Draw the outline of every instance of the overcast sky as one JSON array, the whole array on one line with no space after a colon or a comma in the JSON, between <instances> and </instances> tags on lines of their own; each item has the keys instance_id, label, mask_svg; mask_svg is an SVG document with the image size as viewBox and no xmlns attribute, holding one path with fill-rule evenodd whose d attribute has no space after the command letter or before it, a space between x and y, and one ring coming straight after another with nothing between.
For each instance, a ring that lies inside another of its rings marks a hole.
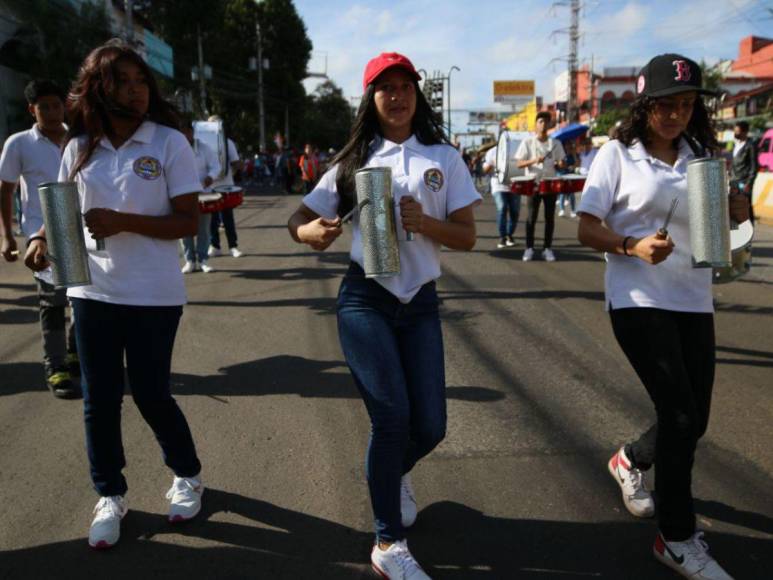
<instances>
[{"instance_id":1,"label":"overcast sky","mask_svg":"<svg viewBox=\"0 0 773 580\"><path fill-rule=\"evenodd\" d=\"M307 28L315 50L309 69L322 72L327 54L327 75L343 89L347 97L360 95L362 71L368 59L384 51L398 51L409 57L418 69L447 71L454 65L462 69L452 74L452 108L457 109L493 108L492 80L535 79L538 94L553 102L553 80L566 66L564 59L568 52L568 38L565 32L571 22L569 6L554 6L550 0L391 0L356 1L344 0L294 0ZM579 56L581 64L593 62L597 72L606 66L641 66L654 55L666 52L679 52L697 60L713 61L737 56L739 40L748 35L773 36L773 0L644 0L640 1L584 0L585 8L581 11ZM316 83L307 80L307 90L312 90Z\"/></svg>"}]
</instances>

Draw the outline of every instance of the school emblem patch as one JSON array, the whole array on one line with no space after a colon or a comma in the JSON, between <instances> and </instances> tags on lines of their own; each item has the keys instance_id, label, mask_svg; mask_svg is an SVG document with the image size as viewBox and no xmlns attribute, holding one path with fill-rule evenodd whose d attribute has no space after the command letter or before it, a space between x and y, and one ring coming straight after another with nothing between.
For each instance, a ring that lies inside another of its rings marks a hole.
<instances>
[{"instance_id":1,"label":"school emblem patch","mask_svg":"<svg viewBox=\"0 0 773 580\"><path fill-rule=\"evenodd\" d=\"M433 168L427 170L424 174L424 182L428 189L434 192L438 192L442 187L444 183L444 177L442 172L439 169Z\"/></svg>"},{"instance_id":2,"label":"school emblem patch","mask_svg":"<svg viewBox=\"0 0 773 580\"><path fill-rule=\"evenodd\" d=\"M133 165L133 169L136 175L146 180L156 180L161 174L161 165L159 160L149 156L143 156L136 160Z\"/></svg>"}]
</instances>

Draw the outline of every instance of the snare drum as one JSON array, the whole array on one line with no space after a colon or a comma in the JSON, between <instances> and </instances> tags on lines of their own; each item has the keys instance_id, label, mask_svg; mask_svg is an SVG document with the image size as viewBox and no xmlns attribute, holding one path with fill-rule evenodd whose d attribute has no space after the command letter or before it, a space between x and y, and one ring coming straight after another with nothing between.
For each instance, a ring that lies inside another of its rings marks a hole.
<instances>
[{"instance_id":1,"label":"snare drum","mask_svg":"<svg viewBox=\"0 0 773 580\"><path fill-rule=\"evenodd\" d=\"M204 193L199 195L198 200L200 214L201 213L212 213L222 210L223 196L219 193Z\"/></svg>"},{"instance_id":2,"label":"snare drum","mask_svg":"<svg viewBox=\"0 0 773 580\"><path fill-rule=\"evenodd\" d=\"M543 177L539 184L538 190L539 194L544 195L548 195L552 194L561 193L560 188L561 190L562 184L561 179L556 177L550 178Z\"/></svg>"},{"instance_id":3,"label":"snare drum","mask_svg":"<svg viewBox=\"0 0 773 580\"><path fill-rule=\"evenodd\" d=\"M514 177L511 181L510 192L521 195L529 196L533 195L534 191L535 180L534 176Z\"/></svg>"},{"instance_id":4,"label":"snare drum","mask_svg":"<svg viewBox=\"0 0 773 580\"><path fill-rule=\"evenodd\" d=\"M224 185L213 188L213 191L223 195L223 207L220 209L232 209L242 204L244 196L243 190L241 187L234 185Z\"/></svg>"},{"instance_id":5,"label":"snare drum","mask_svg":"<svg viewBox=\"0 0 773 580\"><path fill-rule=\"evenodd\" d=\"M586 180L586 176L580 175L564 175L565 185L565 193L579 193L583 190Z\"/></svg>"}]
</instances>

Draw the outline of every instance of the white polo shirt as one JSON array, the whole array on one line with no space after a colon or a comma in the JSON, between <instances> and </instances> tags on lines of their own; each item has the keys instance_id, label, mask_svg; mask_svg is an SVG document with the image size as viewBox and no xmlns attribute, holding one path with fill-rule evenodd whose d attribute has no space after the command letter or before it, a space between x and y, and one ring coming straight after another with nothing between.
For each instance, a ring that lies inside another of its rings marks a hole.
<instances>
[{"instance_id":1,"label":"white polo shirt","mask_svg":"<svg viewBox=\"0 0 773 580\"><path fill-rule=\"evenodd\" d=\"M555 166L556 162L564 160L565 152L560 140L549 138L545 141L538 140L536 136L533 136L521 142L515 155L516 160L523 161L538 158L552 152L550 156L540 163L526 167L524 172L528 176L535 176L538 180L544 177L555 177L556 173Z\"/></svg>"},{"instance_id":2,"label":"white polo shirt","mask_svg":"<svg viewBox=\"0 0 773 580\"><path fill-rule=\"evenodd\" d=\"M474 187L469 172L458 151L449 145L422 145L414 135L405 142L398 144L379 137L371 144L371 153L365 167L390 167L392 172L392 185L396 206L395 216L398 233L401 272L398 276L374 279L403 303L408 303L424 284L440 277L440 244L423 235L415 235L413 241L406 241L398 207L399 199L403 196L411 195L422 204L424 213L439 220L446 220L450 214L460 209L480 202L481 197ZM337 165L324 174L313 191L303 198L303 204L319 215L331 219L335 218L340 199L336 187ZM364 267L363 250L358 218L355 213L353 224L353 237L350 255L353 261Z\"/></svg>"},{"instance_id":3,"label":"white polo shirt","mask_svg":"<svg viewBox=\"0 0 773 580\"><path fill-rule=\"evenodd\" d=\"M29 130L17 133L7 139L0 158L0 180L7 182L21 182L22 233L28 238L36 233L43 224L43 217L37 188L41 183L57 181L62 154L59 146L48 139L35 125Z\"/></svg>"},{"instance_id":4,"label":"white polo shirt","mask_svg":"<svg viewBox=\"0 0 773 580\"><path fill-rule=\"evenodd\" d=\"M634 257L605 253L607 264L605 278L606 308L648 307L687 312L713 312L711 285L712 270L692 268L689 228L686 170L688 161L695 157L685 139L680 142L677 160L673 167L651 156L640 142L635 142L628 148L616 139L604 145L599 151L591 166L577 211L590 214L604 221L609 229L623 236L644 237L654 234L663 224L674 198L680 200L667 230L675 245L674 250L665 261L654 266Z\"/></svg>"},{"instance_id":5,"label":"white polo shirt","mask_svg":"<svg viewBox=\"0 0 773 580\"><path fill-rule=\"evenodd\" d=\"M121 212L161 217L172 213L171 199L177 196L201 191L193 150L183 134L168 127L145 121L117 151L106 137L101 140L88 162L75 176L80 196L81 208L84 213L93 208L106 208ZM95 241L84 226L92 285L68 289L68 296L118 304L152 306L172 306L185 304L186 298L183 277L179 268L177 240L164 240L124 231L105 239L105 251L97 251ZM70 140L65 149L59 174L59 181L66 181L77 157L79 148L87 145L84 137Z\"/></svg>"},{"instance_id":6,"label":"white polo shirt","mask_svg":"<svg viewBox=\"0 0 773 580\"><path fill-rule=\"evenodd\" d=\"M207 145L198 139L194 139L193 148L196 162L197 174L202 186L206 177L210 177L214 181L220 173L221 170L219 161L214 151Z\"/></svg>"},{"instance_id":7,"label":"white polo shirt","mask_svg":"<svg viewBox=\"0 0 773 580\"><path fill-rule=\"evenodd\" d=\"M492 168L491 187L492 194L496 192L509 192L510 190L508 186L501 183L497 175L496 166L497 158L496 160L498 146L495 146L487 151L484 159L484 163Z\"/></svg>"},{"instance_id":8,"label":"white polo shirt","mask_svg":"<svg viewBox=\"0 0 773 580\"><path fill-rule=\"evenodd\" d=\"M211 187L213 188L217 186L228 185L234 185L233 172L231 165L232 163L240 160L238 152L234 142L229 138L227 139L228 155L228 166L224 175L221 179L214 182Z\"/></svg>"}]
</instances>

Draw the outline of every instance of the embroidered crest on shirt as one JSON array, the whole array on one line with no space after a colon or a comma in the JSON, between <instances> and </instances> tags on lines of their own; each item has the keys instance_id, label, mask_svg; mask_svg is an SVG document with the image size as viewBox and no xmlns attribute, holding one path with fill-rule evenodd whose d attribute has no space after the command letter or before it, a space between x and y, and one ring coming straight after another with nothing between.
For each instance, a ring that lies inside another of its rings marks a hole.
<instances>
[{"instance_id":1,"label":"embroidered crest on shirt","mask_svg":"<svg viewBox=\"0 0 773 580\"><path fill-rule=\"evenodd\" d=\"M156 180L161 174L161 166L160 161L155 158L148 156L143 156L136 160L133 165L133 169L136 175L146 180Z\"/></svg>"},{"instance_id":2,"label":"embroidered crest on shirt","mask_svg":"<svg viewBox=\"0 0 773 580\"><path fill-rule=\"evenodd\" d=\"M424 174L424 182L427 187L434 192L438 192L442 187L444 182L444 178L443 174L440 170L435 168L432 168L427 170Z\"/></svg>"}]
</instances>

